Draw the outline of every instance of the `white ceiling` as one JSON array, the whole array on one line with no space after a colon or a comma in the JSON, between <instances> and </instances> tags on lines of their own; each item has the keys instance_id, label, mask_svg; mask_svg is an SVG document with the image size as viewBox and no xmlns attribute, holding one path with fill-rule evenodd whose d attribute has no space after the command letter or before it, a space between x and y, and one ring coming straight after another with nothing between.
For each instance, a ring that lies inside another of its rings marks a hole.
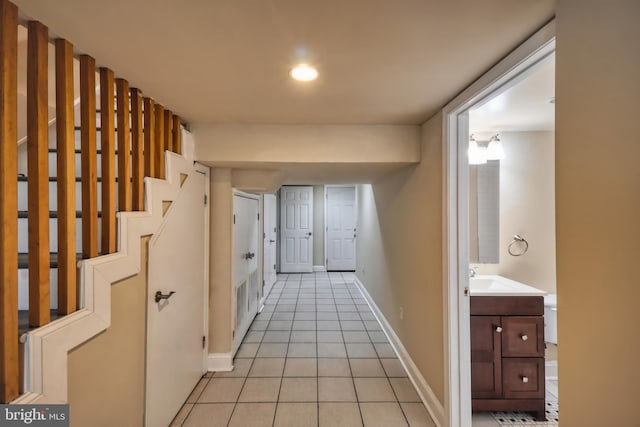
<instances>
[{"instance_id":1,"label":"white ceiling","mask_svg":"<svg viewBox=\"0 0 640 427\"><path fill-rule=\"evenodd\" d=\"M470 133L518 131L550 131L555 129L555 104L549 102L552 98L555 99L555 53L534 68L533 72L526 77L526 78L469 113Z\"/></svg>"},{"instance_id":2,"label":"white ceiling","mask_svg":"<svg viewBox=\"0 0 640 427\"><path fill-rule=\"evenodd\" d=\"M404 0L400 1L378 0L193 0L187 1L149 0L14 0L25 17L37 19L48 25L52 33L74 42L77 52L92 54L100 65L108 67L190 122L245 123L420 124L553 16L554 0L521 1L507 0ZM288 69L301 59L317 65L321 76L313 84L301 84L288 79Z\"/></svg>"}]
</instances>

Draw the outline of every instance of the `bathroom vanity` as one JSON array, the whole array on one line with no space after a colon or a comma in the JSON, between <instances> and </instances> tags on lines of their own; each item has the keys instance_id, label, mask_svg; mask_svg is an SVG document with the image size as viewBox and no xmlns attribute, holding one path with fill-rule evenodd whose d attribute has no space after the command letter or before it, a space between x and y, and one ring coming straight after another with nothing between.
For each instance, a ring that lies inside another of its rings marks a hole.
<instances>
[{"instance_id":1,"label":"bathroom vanity","mask_svg":"<svg viewBox=\"0 0 640 427\"><path fill-rule=\"evenodd\" d=\"M489 411L513 411L534 412L537 420L545 420L545 370L544 347L544 292L499 276L479 276L471 279L471 290L470 307L472 408L474 412Z\"/></svg>"}]
</instances>

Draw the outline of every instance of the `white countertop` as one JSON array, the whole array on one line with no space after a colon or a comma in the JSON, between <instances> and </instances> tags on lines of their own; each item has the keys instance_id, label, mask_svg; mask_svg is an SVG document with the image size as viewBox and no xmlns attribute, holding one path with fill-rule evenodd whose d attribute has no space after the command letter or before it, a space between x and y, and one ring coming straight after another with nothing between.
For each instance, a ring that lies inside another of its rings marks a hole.
<instances>
[{"instance_id":1,"label":"white countertop","mask_svg":"<svg viewBox=\"0 0 640 427\"><path fill-rule=\"evenodd\" d=\"M547 294L546 292L522 283L497 275L478 275L470 278L470 296L543 296Z\"/></svg>"}]
</instances>

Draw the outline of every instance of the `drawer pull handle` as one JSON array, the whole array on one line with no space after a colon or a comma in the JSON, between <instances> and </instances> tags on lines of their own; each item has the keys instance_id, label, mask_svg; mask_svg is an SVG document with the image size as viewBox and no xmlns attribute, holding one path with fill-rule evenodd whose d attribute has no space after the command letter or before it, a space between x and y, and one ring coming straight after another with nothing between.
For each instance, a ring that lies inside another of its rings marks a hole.
<instances>
[{"instance_id":1,"label":"drawer pull handle","mask_svg":"<svg viewBox=\"0 0 640 427\"><path fill-rule=\"evenodd\" d=\"M523 341L527 341L528 340L528 336L526 335L522 335L521 338Z\"/></svg>"},{"instance_id":2,"label":"drawer pull handle","mask_svg":"<svg viewBox=\"0 0 640 427\"><path fill-rule=\"evenodd\" d=\"M522 377L522 381L523 383L527 383L529 382L529 378L525 376Z\"/></svg>"},{"instance_id":3,"label":"drawer pull handle","mask_svg":"<svg viewBox=\"0 0 640 427\"><path fill-rule=\"evenodd\" d=\"M499 326L498 327L497 326L495 330L497 333L501 333L503 329L503 328Z\"/></svg>"}]
</instances>

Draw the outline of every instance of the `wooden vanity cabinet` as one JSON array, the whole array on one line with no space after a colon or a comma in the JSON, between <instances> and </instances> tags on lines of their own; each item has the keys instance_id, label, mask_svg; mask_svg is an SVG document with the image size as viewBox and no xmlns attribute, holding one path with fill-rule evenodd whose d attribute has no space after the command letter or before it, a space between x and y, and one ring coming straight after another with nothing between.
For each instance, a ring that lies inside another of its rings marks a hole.
<instances>
[{"instance_id":1,"label":"wooden vanity cabinet","mask_svg":"<svg viewBox=\"0 0 640 427\"><path fill-rule=\"evenodd\" d=\"M543 297L529 296L522 297L500 296L472 296L470 302L472 408L474 412L489 411L517 411L534 412L537 420L545 420L545 408L544 309Z\"/></svg>"}]
</instances>

